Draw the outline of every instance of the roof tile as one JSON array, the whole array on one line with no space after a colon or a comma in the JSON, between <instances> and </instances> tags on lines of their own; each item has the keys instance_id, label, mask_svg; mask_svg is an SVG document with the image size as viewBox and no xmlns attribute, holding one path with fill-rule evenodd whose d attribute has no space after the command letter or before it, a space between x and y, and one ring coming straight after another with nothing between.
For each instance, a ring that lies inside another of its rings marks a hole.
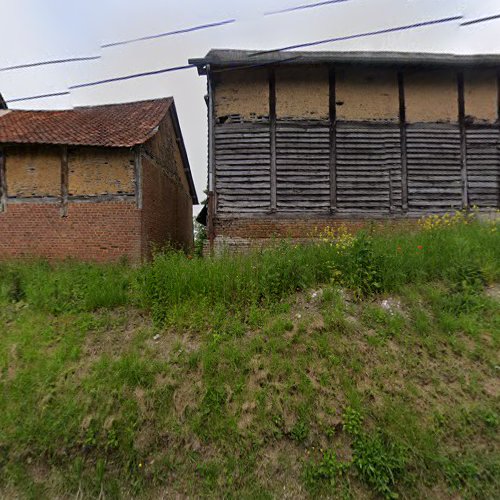
<instances>
[{"instance_id":1,"label":"roof tile","mask_svg":"<svg viewBox=\"0 0 500 500\"><path fill-rule=\"evenodd\" d=\"M173 103L173 98L160 99L128 103L86 107L78 107L71 110L51 111L36 111L12 110L0 116L0 143L64 144L69 145L81 145L115 147L130 147L138 144L142 144L155 134L156 128Z\"/></svg>"}]
</instances>

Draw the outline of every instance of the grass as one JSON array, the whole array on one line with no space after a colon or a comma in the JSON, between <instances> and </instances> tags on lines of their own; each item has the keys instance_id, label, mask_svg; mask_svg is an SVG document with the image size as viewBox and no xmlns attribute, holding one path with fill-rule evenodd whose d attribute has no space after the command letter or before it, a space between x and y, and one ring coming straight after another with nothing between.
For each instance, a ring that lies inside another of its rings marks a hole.
<instances>
[{"instance_id":1,"label":"grass","mask_svg":"<svg viewBox=\"0 0 500 500\"><path fill-rule=\"evenodd\" d=\"M0 264L0 497L45 498L76 496L80 498L188 496L268 498L280 497L405 498L498 498L500 491L498 360L499 329L500 236L492 227L473 223L405 233L366 233L341 246L334 240L301 248L281 241L276 248L244 256L226 256L216 259L189 259L181 253L160 254L153 263L134 269L124 265L93 265L69 262L53 265L41 262Z\"/></svg>"}]
</instances>

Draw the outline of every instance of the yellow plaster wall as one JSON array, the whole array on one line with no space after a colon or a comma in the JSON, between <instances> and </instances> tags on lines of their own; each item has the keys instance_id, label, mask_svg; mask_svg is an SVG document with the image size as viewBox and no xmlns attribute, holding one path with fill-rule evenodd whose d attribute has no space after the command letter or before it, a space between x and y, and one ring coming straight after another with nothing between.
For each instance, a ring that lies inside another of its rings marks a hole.
<instances>
[{"instance_id":1,"label":"yellow plaster wall","mask_svg":"<svg viewBox=\"0 0 500 500\"><path fill-rule=\"evenodd\" d=\"M404 73L405 91L406 119L409 122L450 122L454 123L458 121L458 96L457 75L455 71L451 70L419 70L417 71L408 71Z\"/></svg>"},{"instance_id":2,"label":"yellow plaster wall","mask_svg":"<svg viewBox=\"0 0 500 500\"><path fill-rule=\"evenodd\" d=\"M7 149L5 169L6 167L6 172L7 190L8 196L25 197L60 196L61 192L61 156L60 149L56 147L32 146L20 146L18 147L12 147Z\"/></svg>"},{"instance_id":3,"label":"yellow plaster wall","mask_svg":"<svg viewBox=\"0 0 500 500\"><path fill-rule=\"evenodd\" d=\"M336 71L336 111L338 120L355 121L399 121L399 94L396 70L373 69L343 68Z\"/></svg>"},{"instance_id":4,"label":"yellow plaster wall","mask_svg":"<svg viewBox=\"0 0 500 500\"><path fill-rule=\"evenodd\" d=\"M297 119L328 119L329 115L329 82L328 69L323 66L298 66L294 67L282 67L276 69L276 113L278 119L288 118Z\"/></svg>"},{"instance_id":5,"label":"yellow plaster wall","mask_svg":"<svg viewBox=\"0 0 500 500\"><path fill-rule=\"evenodd\" d=\"M256 69L251 69L228 71L218 73L216 77L215 90L215 111L216 117L238 114L243 118L249 120L254 119L260 116L269 116L269 90L268 73L267 69L258 68Z\"/></svg>"},{"instance_id":6,"label":"yellow plaster wall","mask_svg":"<svg viewBox=\"0 0 500 500\"><path fill-rule=\"evenodd\" d=\"M475 70L465 72L464 79L465 109L465 115L478 122L485 122L494 123L498 118L498 100L497 77L495 70Z\"/></svg>"},{"instance_id":7,"label":"yellow plaster wall","mask_svg":"<svg viewBox=\"0 0 500 500\"><path fill-rule=\"evenodd\" d=\"M145 148L158 162L161 166L171 173L176 175L180 181L185 191L189 193L189 185L184 170L184 166L179 146L176 139L175 131L171 115L168 113L160 124L158 132L145 144Z\"/></svg>"},{"instance_id":8,"label":"yellow plaster wall","mask_svg":"<svg viewBox=\"0 0 500 500\"><path fill-rule=\"evenodd\" d=\"M134 154L127 149L96 148L89 147L87 148L70 148L68 152L68 168L69 172L68 187L69 195L82 196L102 195L109 194L134 193Z\"/></svg>"}]
</instances>

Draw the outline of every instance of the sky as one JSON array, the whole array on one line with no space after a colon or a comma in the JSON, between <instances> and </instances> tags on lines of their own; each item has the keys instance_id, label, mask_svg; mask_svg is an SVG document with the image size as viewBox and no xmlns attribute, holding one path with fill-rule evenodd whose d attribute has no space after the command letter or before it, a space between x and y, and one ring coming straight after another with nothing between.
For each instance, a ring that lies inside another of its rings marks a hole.
<instances>
[{"instance_id":1,"label":"sky","mask_svg":"<svg viewBox=\"0 0 500 500\"><path fill-rule=\"evenodd\" d=\"M22 97L67 91L73 85L130 74L186 65L189 58L203 56L212 48L255 49L270 49L458 16L463 19L436 25L318 45L307 50L353 50L439 52L461 54L500 53L500 19L462 26L462 22L500 14L500 0L241 0L0 0L0 92L7 101ZM207 125L205 101L206 81L192 69L71 90L70 95L10 103L9 107L15 109L63 109L79 106L124 102L174 96L193 175L199 198L203 199L207 176ZM102 45L232 19L233 23L208 29L108 47ZM5 67L49 60L95 56L94 60L3 71ZM307 8L269 15L270 12L302 6Z\"/></svg>"}]
</instances>

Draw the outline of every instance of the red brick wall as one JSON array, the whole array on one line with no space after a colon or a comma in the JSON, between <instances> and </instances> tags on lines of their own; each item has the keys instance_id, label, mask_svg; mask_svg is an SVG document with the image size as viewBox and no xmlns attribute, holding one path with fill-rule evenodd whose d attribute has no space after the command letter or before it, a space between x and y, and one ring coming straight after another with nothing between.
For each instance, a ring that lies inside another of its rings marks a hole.
<instances>
[{"instance_id":1,"label":"red brick wall","mask_svg":"<svg viewBox=\"0 0 500 500\"><path fill-rule=\"evenodd\" d=\"M322 231L326 227L335 227L344 224L351 230L355 231L370 225L382 227L389 225L414 224L414 219L393 218L375 219L357 219L349 218L306 216L302 214L301 216L285 218L281 216L277 217L270 216L266 217L230 218L215 218L215 237L258 239L267 238L290 238L299 239L313 237L316 230Z\"/></svg>"},{"instance_id":2,"label":"red brick wall","mask_svg":"<svg viewBox=\"0 0 500 500\"><path fill-rule=\"evenodd\" d=\"M192 220L192 202L189 194L185 192L184 188L167 175L147 157L142 157L142 181L143 191L142 226L143 256L147 258L155 247L160 248L169 242L175 246L188 249L193 245Z\"/></svg>"},{"instance_id":3,"label":"red brick wall","mask_svg":"<svg viewBox=\"0 0 500 500\"><path fill-rule=\"evenodd\" d=\"M106 261L115 261L125 257L135 263L141 259L141 215L134 202L104 202L94 203L69 203L67 217L60 217L60 204L36 203L9 203L6 212L0 212L0 259L35 257L51 259L62 259L69 257L81 260Z\"/></svg>"}]
</instances>

